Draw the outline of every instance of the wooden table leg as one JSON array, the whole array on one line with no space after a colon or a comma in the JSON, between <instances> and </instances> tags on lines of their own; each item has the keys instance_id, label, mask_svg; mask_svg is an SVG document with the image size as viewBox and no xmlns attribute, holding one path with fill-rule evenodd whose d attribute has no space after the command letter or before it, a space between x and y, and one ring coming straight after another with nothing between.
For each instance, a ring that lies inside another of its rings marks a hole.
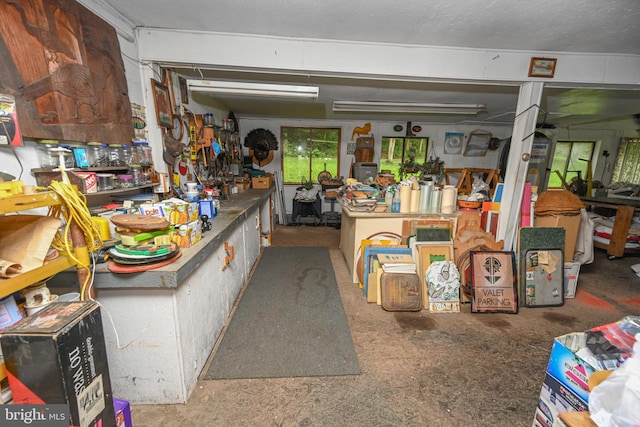
<instances>
[{"instance_id":1,"label":"wooden table leg","mask_svg":"<svg viewBox=\"0 0 640 427\"><path fill-rule=\"evenodd\" d=\"M630 206L619 205L617 209L611 237L607 252L610 258L621 257L624 255L625 246L634 213L634 207Z\"/></svg>"}]
</instances>

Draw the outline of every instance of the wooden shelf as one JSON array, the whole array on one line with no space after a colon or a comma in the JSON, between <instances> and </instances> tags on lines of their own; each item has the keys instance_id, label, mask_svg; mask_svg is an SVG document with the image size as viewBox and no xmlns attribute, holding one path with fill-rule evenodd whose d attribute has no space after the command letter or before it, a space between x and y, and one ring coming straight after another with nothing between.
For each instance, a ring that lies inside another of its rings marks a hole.
<instances>
[{"instance_id":1,"label":"wooden shelf","mask_svg":"<svg viewBox=\"0 0 640 427\"><path fill-rule=\"evenodd\" d=\"M56 274L77 265L72 259L64 256L60 256L42 266L22 273L14 277L7 279L0 279L0 299L12 294L33 284L47 279ZM0 215L61 204L60 196L54 192L40 192L42 193L16 195L0 199ZM78 275L80 281L80 269Z\"/></svg>"},{"instance_id":2,"label":"wooden shelf","mask_svg":"<svg viewBox=\"0 0 640 427\"><path fill-rule=\"evenodd\" d=\"M12 294L24 288L36 283L47 279L56 274L76 265L71 259L60 255L60 257L45 264L41 267L22 273L12 278L6 279L0 279L0 299Z\"/></svg>"},{"instance_id":3,"label":"wooden shelf","mask_svg":"<svg viewBox=\"0 0 640 427\"><path fill-rule=\"evenodd\" d=\"M151 188L157 186L157 183L152 183L148 184L145 184L141 186L132 187L128 188L121 188L110 190L103 191L99 191L94 193L88 193L84 194L87 198L95 196L99 196L113 194L117 194L129 192L147 188Z\"/></svg>"},{"instance_id":4,"label":"wooden shelf","mask_svg":"<svg viewBox=\"0 0 640 427\"><path fill-rule=\"evenodd\" d=\"M115 166L99 167L77 168L71 168L65 170L68 172L106 172L125 171L129 169L128 165L124 166ZM34 173L42 173L59 172L59 169L51 168L33 168L30 170Z\"/></svg>"},{"instance_id":5,"label":"wooden shelf","mask_svg":"<svg viewBox=\"0 0 640 427\"><path fill-rule=\"evenodd\" d=\"M42 193L16 195L0 199L0 214L4 214L14 212L16 212L60 204L60 202L58 194L53 192L40 192Z\"/></svg>"}]
</instances>

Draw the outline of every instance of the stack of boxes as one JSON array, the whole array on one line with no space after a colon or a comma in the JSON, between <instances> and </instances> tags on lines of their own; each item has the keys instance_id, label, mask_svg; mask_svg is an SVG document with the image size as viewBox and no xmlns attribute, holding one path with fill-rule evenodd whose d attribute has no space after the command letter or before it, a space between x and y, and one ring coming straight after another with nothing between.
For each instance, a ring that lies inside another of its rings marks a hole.
<instances>
[{"instance_id":1,"label":"stack of boxes","mask_svg":"<svg viewBox=\"0 0 640 427\"><path fill-rule=\"evenodd\" d=\"M640 333L640 317L628 316L617 322L597 327L585 332L577 332L558 337L554 341L532 427L545 427L564 426L558 418L559 414L566 412L588 411L588 406L590 390L589 381L591 375L598 371L617 369L632 354L635 334Z\"/></svg>"},{"instance_id":2,"label":"stack of boxes","mask_svg":"<svg viewBox=\"0 0 640 427\"><path fill-rule=\"evenodd\" d=\"M180 199L173 198L157 203L149 203L140 205L139 209L139 213L143 215L149 215L163 217L169 221L174 227L172 241L182 248L187 248L198 242L202 236L202 229L199 217L199 206L197 202L186 202Z\"/></svg>"}]
</instances>

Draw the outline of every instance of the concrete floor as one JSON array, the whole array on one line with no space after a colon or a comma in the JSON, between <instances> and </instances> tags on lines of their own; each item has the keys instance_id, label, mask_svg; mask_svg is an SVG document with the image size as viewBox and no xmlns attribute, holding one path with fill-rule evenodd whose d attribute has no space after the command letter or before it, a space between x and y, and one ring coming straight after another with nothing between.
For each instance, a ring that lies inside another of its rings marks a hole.
<instances>
[{"instance_id":1,"label":"concrete floor","mask_svg":"<svg viewBox=\"0 0 640 427\"><path fill-rule=\"evenodd\" d=\"M174 425L193 426L504 426L531 426L554 337L618 320L627 315L640 315L640 280L629 267L640 262L637 256L608 261L605 253L597 250L594 264L582 266L576 299L567 299L564 306L549 308L520 308L519 314L470 314L470 304L464 304L460 314L432 314L428 312L386 312L376 305L366 303L358 286L352 283L339 247L339 229L305 226L278 226L272 237L273 246L329 246L331 256L362 372L358 376L241 380L200 380L187 405L136 405L132 407L133 424L137 427Z\"/></svg>"}]
</instances>

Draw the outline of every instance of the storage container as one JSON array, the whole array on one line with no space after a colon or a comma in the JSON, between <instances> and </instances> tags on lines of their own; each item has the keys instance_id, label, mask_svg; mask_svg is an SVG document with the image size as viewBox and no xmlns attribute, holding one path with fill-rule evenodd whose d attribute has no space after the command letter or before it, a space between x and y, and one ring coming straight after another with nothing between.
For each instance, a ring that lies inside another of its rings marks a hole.
<instances>
[{"instance_id":1,"label":"storage container","mask_svg":"<svg viewBox=\"0 0 640 427\"><path fill-rule=\"evenodd\" d=\"M87 155L90 168L91 167L104 167L109 166L109 154L108 149L106 144L96 141L91 142L87 143Z\"/></svg>"},{"instance_id":2,"label":"storage container","mask_svg":"<svg viewBox=\"0 0 640 427\"><path fill-rule=\"evenodd\" d=\"M152 150L147 141L137 141L133 143L135 148L138 152L138 155L140 160L138 161L133 160L132 163L136 164L140 164L142 166L152 166L153 164Z\"/></svg>"},{"instance_id":3,"label":"storage container","mask_svg":"<svg viewBox=\"0 0 640 427\"><path fill-rule=\"evenodd\" d=\"M39 140L37 143L37 154L39 163L41 168L55 168L59 167L61 153L63 160L65 168L72 168L74 165L73 154L68 146L62 146L58 140Z\"/></svg>"},{"instance_id":4,"label":"storage container","mask_svg":"<svg viewBox=\"0 0 640 427\"><path fill-rule=\"evenodd\" d=\"M132 177L133 182L133 186L140 186L145 184L145 177L142 171L141 165L137 164L131 164L129 169L129 173Z\"/></svg>"},{"instance_id":5,"label":"storage container","mask_svg":"<svg viewBox=\"0 0 640 427\"><path fill-rule=\"evenodd\" d=\"M96 175L97 176L98 184L98 191L103 191L110 190L114 189L114 184L115 176L114 174L106 173L101 173Z\"/></svg>"},{"instance_id":6,"label":"storage container","mask_svg":"<svg viewBox=\"0 0 640 427\"><path fill-rule=\"evenodd\" d=\"M122 160L124 165L127 165L136 162L133 162L133 151L131 146L129 145L122 145Z\"/></svg>"},{"instance_id":7,"label":"storage container","mask_svg":"<svg viewBox=\"0 0 640 427\"><path fill-rule=\"evenodd\" d=\"M109 144L108 148L109 158L109 166L126 166L126 164L123 160L123 150L121 144Z\"/></svg>"},{"instance_id":8,"label":"storage container","mask_svg":"<svg viewBox=\"0 0 640 427\"><path fill-rule=\"evenodd\" d=\"M134 187L134 184L133 175L129 174L121 174L117 176L121 188L129 188Z\"/></svg>"},{"instance_id":9,"label":"storage container","mask_svg":"<svg viewBox=\"0 0 640 427\"><path fill-rule=\"evenodd\" d=\"M59 147L59 141L55 140L38 140L37 143L37 155L39 164L41 168L53 168L57 167L59 163L57 155L50 149Z\"/></svg>"}]
</instances>

